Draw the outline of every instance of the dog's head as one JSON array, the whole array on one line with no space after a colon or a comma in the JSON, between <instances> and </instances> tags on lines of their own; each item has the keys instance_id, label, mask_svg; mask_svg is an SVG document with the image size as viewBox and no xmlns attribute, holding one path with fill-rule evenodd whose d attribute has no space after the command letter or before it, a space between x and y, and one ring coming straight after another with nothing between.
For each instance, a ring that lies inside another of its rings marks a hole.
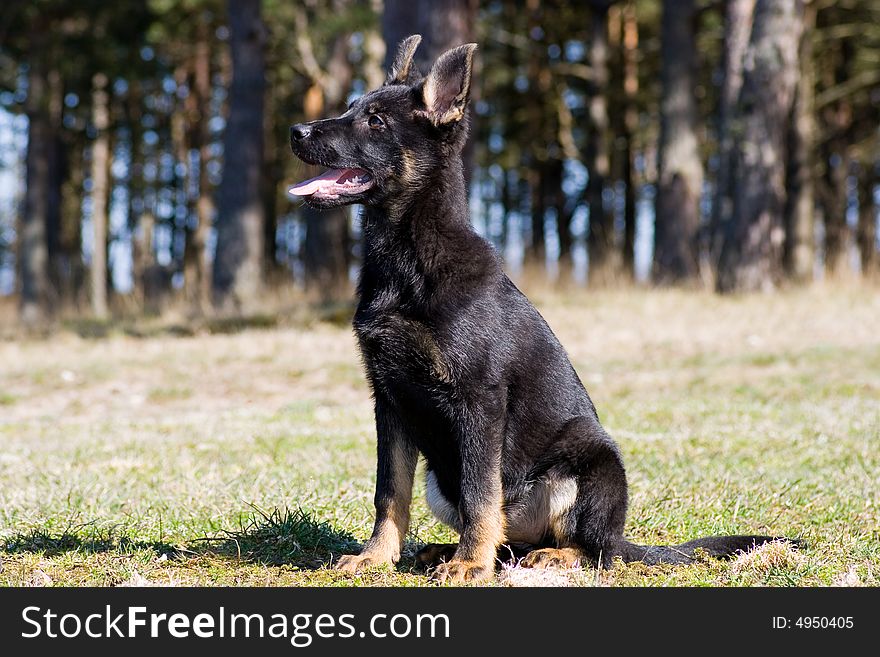
<instances>
[{"instance_id":1,"label":"dog's head","mask_svg":"<svg viewBox=\"0 0 880 657\"><path fill-rule=\"evenodd\" d=\"M413 63L413 55L422 37L414 34L402 42L383 86L355 100L342 116L291 126L290 143L293 152L304 162L329 168L323 174L289 188L290 195L303 198L311 207L326 208L356 203L381 207L395 203L401 196L412 196L431 183L432 175L448 163L450 157L458 157L467 137L467 112L473 56L477 44L466 44L443 53L436 61L427 75L422 77Z\"/></svg>"}]
</instances>

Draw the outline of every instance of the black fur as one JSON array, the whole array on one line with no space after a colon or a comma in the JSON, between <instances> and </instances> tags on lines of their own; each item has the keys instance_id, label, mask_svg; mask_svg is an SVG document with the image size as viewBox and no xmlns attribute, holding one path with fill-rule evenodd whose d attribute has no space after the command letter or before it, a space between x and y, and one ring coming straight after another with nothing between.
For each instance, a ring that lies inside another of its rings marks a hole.
<instances>
[{"instance_id":1,"label":"black fur","mask_svg":"<svg viewBox=\"0 0 880 657\"><path fill-rule=\"evenodd\" d=\"M692 561L696 547L721 558L772 539L763 535L704 538L675 547L640 547L623 539L628 489L619 448L601 426L593 404L559 342L540 314L503 272L499 255L471 228L460 154L467 135L466 109L474 44L446 52L424 78L410 61L419 37L404 41L385 86L357 100L343 116L292 127L291 148L304 161L337 168L350 167L370 172L372 188L335 199L305 198L317 208L355 202L363 204L365 252L358 289L359 303L353 322L375 400L378 448L375 532L361 555L344 558L340 566L351 571L376 562L396 560L405 531L416 455L421 453L442 497L432 496L438 515L462 533L454 558L437 570L441 579L471 580L491 574L495 552L502 541L541 547L571 548L587 560L607 566L614 557L651 563L680 563Z\"/></svg>"}]
</instances>

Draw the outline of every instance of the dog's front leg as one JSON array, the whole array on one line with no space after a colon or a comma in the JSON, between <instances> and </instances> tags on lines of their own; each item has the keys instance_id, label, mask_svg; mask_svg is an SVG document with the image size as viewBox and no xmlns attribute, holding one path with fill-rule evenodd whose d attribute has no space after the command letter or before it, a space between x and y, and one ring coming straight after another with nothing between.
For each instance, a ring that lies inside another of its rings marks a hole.
<instances>
[{"instance_id":1,"label":"dog's front leg","mask_svg":"<svg viewBox=\"0 0 880 657\"><path fill-rule=\"evenodd\" d=\"M408 529L413 482L418 456L417 449L406 436L396 415L388 406L377 398L376 405L377 447L377 482L375 496L376 519L372 535L359 555L346 555L340 558L336 568L346 571L356 572L367 566L396 562L399 558L402 544Z\"/></svg>"},{"instance_id":2,"label":"dog's front leg","mask_svg":"<svg viewBox=\"0 0 880 657\"><path fill-rule=\"evenodd\" d=\"M501 477L501 433L499 415L484 408L477 412L464 412L457 428L461 465L461 491L459 509L462 524L459 544L454 556L449 562L440 564L433 572L433 578L441 582L460 582L481 580L491 577L494 572L497 549L504 539L503 495Z\"/></svg>"}]
</instances>

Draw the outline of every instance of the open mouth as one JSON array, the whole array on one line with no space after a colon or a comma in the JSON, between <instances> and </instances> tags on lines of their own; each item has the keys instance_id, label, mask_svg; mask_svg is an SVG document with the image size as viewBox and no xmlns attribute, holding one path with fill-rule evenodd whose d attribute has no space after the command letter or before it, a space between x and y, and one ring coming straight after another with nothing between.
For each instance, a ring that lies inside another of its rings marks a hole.
<instances>
[{"instance_id":1,"label":"open mouth","mask_svg":"<svg viewBox=\"0 0 880 657\"><path fill-rule=\"evenodd\" d=\"M288 194L297 197L312 197L320 199L334 199L344 196L356 195L370 189L374 184L373 176L365 170L357 168L339 168L337 169L330 169L315 177L297 184L288 189Z\"/></svg>"}]
</instances>

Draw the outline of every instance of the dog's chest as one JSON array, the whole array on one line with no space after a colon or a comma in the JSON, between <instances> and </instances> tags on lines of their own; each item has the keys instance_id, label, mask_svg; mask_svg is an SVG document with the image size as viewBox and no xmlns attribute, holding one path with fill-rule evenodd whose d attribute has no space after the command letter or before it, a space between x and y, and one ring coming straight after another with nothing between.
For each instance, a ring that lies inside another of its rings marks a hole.
<instances>
[{"instance_id":1,"label":"dog's chest","mask_svg":"<svg viewBox=\"0 0 880 657\"><path fill-rule=\"evenodd\" d=\"M452 373L450 360L443 347L442 342L429 325L395 310L359 311L354 318L354 327L369 374L375 383L388 387L404 384L427 384L431 385L451 383Z\"/></svg>"}]
</instances>

